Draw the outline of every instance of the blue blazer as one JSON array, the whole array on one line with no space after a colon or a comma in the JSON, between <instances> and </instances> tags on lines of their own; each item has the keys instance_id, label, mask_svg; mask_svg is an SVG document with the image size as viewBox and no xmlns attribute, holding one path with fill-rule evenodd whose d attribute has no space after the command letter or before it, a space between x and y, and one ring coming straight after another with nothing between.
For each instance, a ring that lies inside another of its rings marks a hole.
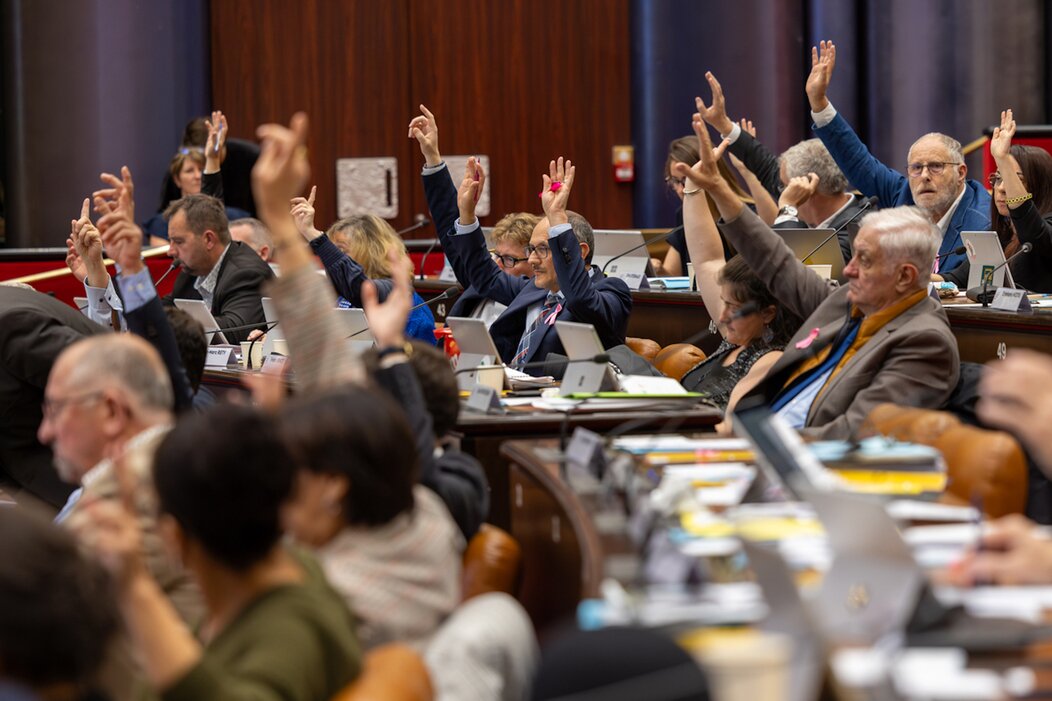
<instances>
[{"instance_id":1,"label":"blue blazer","mask_svg":"<svg viewBox=\"0 0 1052 701\"><path fill-rule=\"evenodd\" d=\"M628 286L620 279L599 277L595 281L590 277L581 255L580 245L571 229L548 241L554 266L565 301L557 319L592 324L606 349L624 343L628 319L633 304ZM528 310L534 305L545 301L548 291L535 285L533 279L526 277L512 277L503 272L490 256L480 227L476 225L472 231L447 237L451 252L450 260L456 270L458 279L467 280L479 293L509 307L494 322L489 331L504 362L512 362L525 327ZM542 324L527 356L519 361L525 363L544 360L550 352L565 353L553 325ZM541 367L528 370L533 374L541 374Z\"/></svg>"},{"instance_id":2,"label":"blue blazer","mask_svg":"<svg viewBox=\"0 0 1052 701\"><path fill-rule=\"evenodd\" d=\"M848 123L838 113L831 123L823 127L811 126L853 186L865 195L879 197L881 208L915 204L907 176L886 166L871 154ZM982 184L970 179L965 182L965 191L944 235L938 254L946 253L961 245L961 231L984 231L990 229L990 215L991 197ZM946 256L940 265L940 270L951 271L967 259L964 254Z\"/></svg>"}]
</instances>

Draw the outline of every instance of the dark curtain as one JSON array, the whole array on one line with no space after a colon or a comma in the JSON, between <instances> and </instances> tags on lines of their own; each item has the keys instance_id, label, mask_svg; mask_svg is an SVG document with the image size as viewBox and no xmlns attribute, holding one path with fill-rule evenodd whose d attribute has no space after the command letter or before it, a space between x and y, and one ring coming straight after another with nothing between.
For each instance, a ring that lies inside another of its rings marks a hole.
<instances>
[{"instance_id":1,"label":"dark curtain","mask_svg":"<svg viewBox=\"0 0 1052 701\"><path fill-rule=\"evenodd\" d=\"M710 99L703 72L713 70L725 88L730 118L748 117L756 123L759 138L778 153L811 133L804 83L810 64L810 47L825 38L837 43L837 64L829 98L880 160L897 169L904 168L908 148L919 136L932 131L945 132L965 144L981 136L983 129L995 123L1002 109L1012 106L1019 124L1046 124L1052 99L1048 84L1052 60L1044 39L1052 26L1052 15L1041 0L881 0L740 0L734 3L690 0L634 0L632 9L633 135L636 148L635 226L646 227L670 226L678 204L661 179L669 140L689 133L694 94ZM976 155L967 161L974 176L981 172L980 158Z\"/></svg>"}]
</instances>

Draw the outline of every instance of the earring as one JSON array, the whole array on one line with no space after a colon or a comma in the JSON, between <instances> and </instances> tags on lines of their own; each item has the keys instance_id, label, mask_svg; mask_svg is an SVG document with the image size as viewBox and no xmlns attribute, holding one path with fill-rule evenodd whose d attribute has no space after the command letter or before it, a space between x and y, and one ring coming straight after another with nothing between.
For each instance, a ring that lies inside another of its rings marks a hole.
<instances>
[{"instance_id":1,"label":"earring","mask_svg":"<svg viewBox=\"0 0 1052 701\"><path fill-rule=\"evenodd\" d=\"M774 333L769 325L765 325L762 332L761 337L762 341L766 344L771 344L774 339Z\"/></svg>"}]
</instances>

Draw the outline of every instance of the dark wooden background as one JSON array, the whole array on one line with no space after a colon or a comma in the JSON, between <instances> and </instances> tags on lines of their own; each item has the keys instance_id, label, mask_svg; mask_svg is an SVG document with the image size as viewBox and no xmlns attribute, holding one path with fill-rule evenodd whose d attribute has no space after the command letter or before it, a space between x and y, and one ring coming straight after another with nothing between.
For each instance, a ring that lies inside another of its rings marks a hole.
<instances>
[{"instance_id":1,"label":"dark wooden background","mask_svg":"<svg viewBox=\"0 0 1052 701\"><path fill-rule=\"evenodd\" d=\"M213 104L227 113L232 135L251 139L256 125L269 121L286 122L295 110L305 110L311 117L310 151L318 192L318 227L324 228L335 219L335 159L342 157L396 156L399 164L399 216L391 222L398 229L412 224L415 213L427 213L418 171L423 161L415 142L406 137L406 126L422 101L435 113L440 129L442 152L448 154L486 153L490 158L491 215L482 224L493 224L504 212L541 210L536 196L549 160L561 154L578 163L577 182L570 204L599 228L629 227L632 222L632 186L613 182L611 146L631 143L630 100L629 0L503 0L499 2L451 0L299 0L216 0L211 3L212 76ZM425 227L415 237L432 238L434 231Z\"/></svg>"}]
</instances>

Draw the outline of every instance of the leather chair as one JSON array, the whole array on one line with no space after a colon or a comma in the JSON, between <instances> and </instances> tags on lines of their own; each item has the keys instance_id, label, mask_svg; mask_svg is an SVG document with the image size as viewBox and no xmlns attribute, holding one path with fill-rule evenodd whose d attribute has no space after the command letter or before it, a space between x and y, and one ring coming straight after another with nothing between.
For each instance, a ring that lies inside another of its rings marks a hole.
<instances>
[{"instance_id":1,"label":"leather chair","mask_svg":"<svg viewBox=\"0 0 1052 701\"><path fill-rule=\"evenodd\" d=\"M706 358L706 354L699 348L693 345L682 343L676 343L662 348L651 361L657 369L667 376L680 381L689 371Z\"/></svg>"},{"instance_id":2,"label":"leather chair","mask_svg":"<svg viewBox=\"0 0 1052 701\"><path fill-rule=\"evenodd\" d=\"M653 340L644 338L627 337L625 345L630 349L641 356L648 361L653 363L655 357L661 349L661 346Z\"/></svg>"},{"instance_id":3,"label":"leather chair","mask_svg":"<svg viewBox=\"0 0 1052 701\"><path fill-rule=\"evenodd\" d=\"M964 503L980 501L984 512L994 518L1013 513L1023 513L1026 507L1028 475L1025 456L1018 442L1008 433L963 424L956 416L948 412L881 404L872 410L867 420L869 426L881 434L900 440L933 446L943 454L948 470L947 493L952 500Z\"/></svg>"},{"instance_id":4,"label":"leather chair","mask_svg":"<svg viewBox=\"0 0 1052 701\"><path fill-rule=\"evenodd\" d=\"M522 550L518 542L508 532L489 524L483 524L480 529L470 541L463 557L462 576L462 601L466 601L478 595L493 592L503 592L515 598L517 592L522 562Z\"/></svg>"},{"instance_id":5,"label":"leather chair","mask_svg":"<svg viewBox=\"0 0 1052 701\"><path fill-rule=\"evenodd\" d=\"M434 696L429 673L420 654L407 645L394 643L375 648L365 655L362 672L359 677L335 695L331 701L431 701Z\"/></svg>"}]
</instances>

